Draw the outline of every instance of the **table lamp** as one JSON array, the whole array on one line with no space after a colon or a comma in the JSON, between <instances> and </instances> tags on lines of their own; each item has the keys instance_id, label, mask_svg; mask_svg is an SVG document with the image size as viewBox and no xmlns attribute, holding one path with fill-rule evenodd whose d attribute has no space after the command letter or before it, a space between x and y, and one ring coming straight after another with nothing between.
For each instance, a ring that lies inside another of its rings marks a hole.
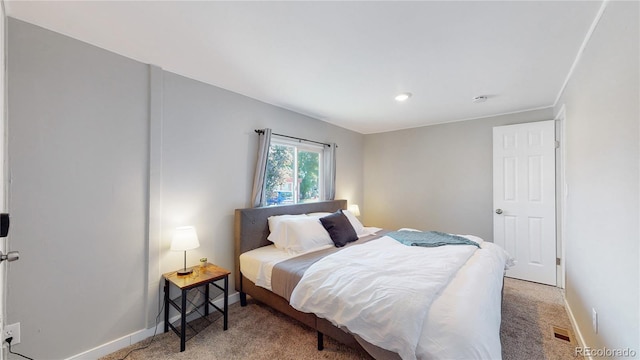
<instances>
[{"instance_id":1,"label":"table lamp","mask_svg":"<svg viewBox=\"0 0 640 360\"><path fill-rule=\"evenodd\" d=\"M348 206L348 211L350 211L354 216L358 217L362 214L360 214L359 206L357 204L353 204Z\"/></svg>"},{"instance_id":2,"label":"table lamp","mask_svg":"<svg viewBox=\"0 0 640 360\"><path fill-rule=\"evenodd\" d=\"M186 251L194 249L199 247L199 243L195 227L191 226L182 226L175 229L170 249L176 251L184 251L184 266L183 270L180 270L176 273L180 276L191 274L194 270L186 268Z\"/></svg>"}]
</instances>

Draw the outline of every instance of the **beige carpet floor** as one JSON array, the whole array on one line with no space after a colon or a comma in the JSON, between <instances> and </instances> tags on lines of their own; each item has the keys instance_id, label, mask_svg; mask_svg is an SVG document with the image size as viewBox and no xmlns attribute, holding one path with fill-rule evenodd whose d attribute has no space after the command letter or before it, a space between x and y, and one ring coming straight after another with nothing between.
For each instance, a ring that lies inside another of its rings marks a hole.
<instances>
[{"instance_id":1,"label":"beige carpet floor","mask_svg":"<svg viewBox=\"0 0 640 360\"><path fill-rule=\"evenodd\" d=\"M316 333L311 329L257 302L249 301L248 307L241 308L238 302L229 307L229 329L222 332L222 320L219 315L214 315L213 322L187 341L185 352L179 352L179 338L172 332L157 335L151 344L150 338L102 358L104 360L118 360L128 354L127 359L135 360L150 359L187 359L191 360L264 359L274 360L321 359L367 359L366 355L325 337L325 351L316 351ZM574 359L573 353L576 346L568 317L564 307L562 292L559 288L506 278L505 282L502 317L501 336L504 360L554 359ZM570 331L571 343L557 339L553 334L553 325ZM147 348L129 353L133 349L150 344Z\"/></svg>"},{"instance_id":2,"label":"beige carpet floor","mask_svg":"<svg viewBox=\"0 0 640 360\"><path fill-rule=\"evenodd\" d=\"M555 287L513 279L505 278L502 315L501 332L502 352L504 360L535 359L557 360L564 359L575 359L575 349L578 345L564 304L563 290ZM570 342L559 339L554 336L553 326L566 330L570 338Z\"/></svg>"}]
</instances>

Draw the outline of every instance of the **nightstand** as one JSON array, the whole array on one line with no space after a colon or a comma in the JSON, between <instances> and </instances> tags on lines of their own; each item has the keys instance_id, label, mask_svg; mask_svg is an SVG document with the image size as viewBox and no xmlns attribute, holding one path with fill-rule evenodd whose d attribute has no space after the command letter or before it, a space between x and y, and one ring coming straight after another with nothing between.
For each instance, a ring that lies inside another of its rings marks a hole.
<instances>
[{"instance_id":1,"label":"nightstand","mask_svg":"<svg viewBox=\"0 0 640 360\"><path fill-rule=\"evenodd\" d=\"M230 272L225 269L207 262L206 265L193 267L193 273L183 276L178 275L176 271L163 274L165 280L164 293L164 305L165 309L164 324L164 332L168 332L170 327L181 338L180 347L181 352L185 350L187 319L187 300L189 290L203 286L205 295L203 304L194 304L195 308L204 306L204 318L209 314L209 306L213 306L215 309L223 314L223 330L227 330L228 316L228 277ZM210 297L210 285L215 287L223 291L224 301L224 305L222 309L215 305ZM180 312L180 330L175 326L169 322L169 304ZM181 291L181 296L174 299L170 299L170 286L173 285ZM224 283L223 288L215 282L223 280Z\"/></svg>"}]
</instances>

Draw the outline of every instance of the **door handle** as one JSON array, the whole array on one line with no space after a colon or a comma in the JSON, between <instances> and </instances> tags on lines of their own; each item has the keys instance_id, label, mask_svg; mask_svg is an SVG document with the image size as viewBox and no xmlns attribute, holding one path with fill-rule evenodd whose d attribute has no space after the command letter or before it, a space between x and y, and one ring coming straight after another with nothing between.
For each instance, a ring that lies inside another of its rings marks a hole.
<instances>
[{"instance_id":1,"label":"door handle","mask_svg":"<svg viewBox=\"0 0 640 360\"><path fill-rule=\"evenodd\" d=\"M19 252L17 251L11 251L6 254L7 255L3 254L0 250L0 262L5 261L5 260L9 262L15 261L19 259Z\"/></svg>"},{"instance_id":2,"label":"door handle","mask_svg":"<svg viewBox=\"0 0 640 360\"><path fill-rule=\"evenodd\" d=\"M501 214L503 213L503 210L498 208L498 209L495 210L495 213L500 215Z\"/></svg>"}]
</instances>

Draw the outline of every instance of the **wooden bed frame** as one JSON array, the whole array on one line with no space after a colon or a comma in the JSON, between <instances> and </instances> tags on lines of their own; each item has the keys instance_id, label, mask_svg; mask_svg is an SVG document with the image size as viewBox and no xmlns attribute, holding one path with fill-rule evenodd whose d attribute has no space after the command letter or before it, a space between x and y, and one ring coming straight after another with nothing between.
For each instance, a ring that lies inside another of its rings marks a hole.
<instances>
[{"instance_id":1,"label":"wooden bed frame","mask_svg":"<svg viewBox=\"0 0 640 360\"><path fill-rule=\"evenodd\" d=\"M353 335L336 327L328 321L313 314L300 312L289 305L287 300L264 288L256 286L253 282L244 277L240 271L239 256L243 253L254 249L273 244L266 239L269 234L268 217L276 215L291 214L301 214L317 212L334 212L340 209L347 209L347 200L333 200L319 202L289 205L275 206L258 208L236 209L234 226L235 288L240 294L241 306L246 306L247 302L246 296L249 295L254 299L271 307L301 322L317 331L318 337L318 350L323 350L323 334L327 335L338 341L367 353L362 346L358 343Z\"/></svg>"}]
</instances>

